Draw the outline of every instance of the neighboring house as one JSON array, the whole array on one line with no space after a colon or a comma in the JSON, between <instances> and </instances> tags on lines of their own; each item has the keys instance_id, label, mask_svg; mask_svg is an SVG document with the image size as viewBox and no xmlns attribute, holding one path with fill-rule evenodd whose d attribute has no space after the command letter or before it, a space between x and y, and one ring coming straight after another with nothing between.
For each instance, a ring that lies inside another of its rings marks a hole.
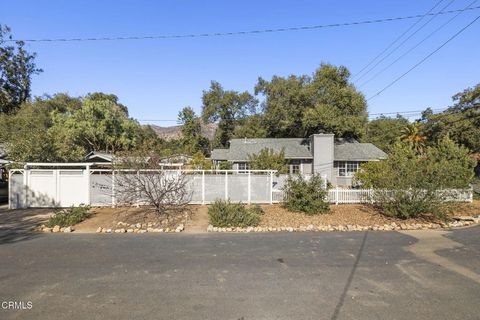
<instances>
[{"instance_id":1,"label":"neighboring house","mask_svg":"<svg viewBox=\"0 0 480 320\"><path fill-rule=\"evenodd\" d=\"M124 158L120 157L116 157L110 153L91 151L85 158L85 162L93 162L97 166L103 166L107 167L111 166L113 162L120 163ZM165 157L160 159L158 164L160 168L165 169L181 169L183 166L191 161L191 157L184 155L174 155L176 156ZM151 158L146 156L142 161L148 162Z\"/></svg>"},{"instance_id":2,"label":"neighboring house","mask_svg":"<svg viewBox=\"0 0 480 320\"><path fill-rule=\"evenodd\" d=\"M232 162L232 168L241 172L249 169L249 155L255 154L266 147L276 152L284 151L289 173L311 174L316 173L328 179L335 186L351 186L354 173L358 170L361 163L385 159L388 155L371 143L360 143L353 139L335 139L333 134L315 134L307 138L272 138L250 139L231 139L229 149L213 149L211 157L216 168L222 160Z\"/></svg>"},{"instance_id":3,"label":"neighboring house","mask_svg":"<svg viewBox=\"0 0 480 320\"><path fill-rule=\"evenodd\" d=\"M9 163L11 162L5 159L7 156L6 151L3 145L1 143L0 146L0 203L2 203L8 200L8 184L7 180L8 176L8 173L4 166Z\"/></svg>"}]
</instances>

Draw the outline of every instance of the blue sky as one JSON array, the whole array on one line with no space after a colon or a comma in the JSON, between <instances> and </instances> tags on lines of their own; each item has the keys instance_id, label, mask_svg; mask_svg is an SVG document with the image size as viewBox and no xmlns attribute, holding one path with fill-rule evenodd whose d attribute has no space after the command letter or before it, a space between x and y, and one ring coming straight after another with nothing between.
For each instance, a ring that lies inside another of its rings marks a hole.
<instances>
[{"instance_id":1,"label":"blue sky","mask_svg":"<svg viewBox=\"0 0 480 320\"><path fill-rule=\"evenodd\" d=\"M226 37L156 40L98 42L29 43L27 48L38 53L37 63L45 72L33 79L33 95L67 92L72 95L83 95L89 92L100 91L116 94L129 108L131 115L138 119L176 119L179 109L188 105L200 112L202 90L208 89L211 80L217 80L227 89L252 91L259 76L269 79L274 75L310 74L323 62L346 66L354 74L417 20L405 20L396 22L314 30ZM43 38L125 36L219 32L314 25L424 14L440 0L404 1L159 1L16 1L0 0L0 23L10 26L16 38ZM421 110L427 107L442 108L451 104L451 95L479 82L480 22L477 22L419 67L379 96L369 101L369 112L374 113L410 110ZM360 89L368 98L400 75L480 14L480 10L473 10L462 14L380 76ZM437 17L367 77L363 81L400 55L453 16L449 14ZM447 9L464 8L473 1L456 0ZM452 0L444 0L437 8L447 5ZM156 122L160 125L172 125L176 122Z\"/></svg>"}]
</instances>

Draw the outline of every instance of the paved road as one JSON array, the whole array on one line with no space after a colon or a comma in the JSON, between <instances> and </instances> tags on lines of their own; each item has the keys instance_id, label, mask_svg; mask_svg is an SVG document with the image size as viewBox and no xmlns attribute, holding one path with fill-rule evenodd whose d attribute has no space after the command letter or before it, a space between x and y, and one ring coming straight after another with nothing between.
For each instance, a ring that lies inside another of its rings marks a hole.
<instances>
[{"instance_id":1,"label":"paved road","mask_svg":"<svg viewBox=\"0 0 480 320\"><path fill-rule=\"evenodd\" d=\"M445 234L434 230L427 234L387 232L240 234L210 234L198 235L176 234L119 234L103 235L47 234L11 235L0 239L0 301L32 301L32 309L12 311L0 309L0 319L271 319L480 319L480 226Z\"/></svg>"}]
</instances>

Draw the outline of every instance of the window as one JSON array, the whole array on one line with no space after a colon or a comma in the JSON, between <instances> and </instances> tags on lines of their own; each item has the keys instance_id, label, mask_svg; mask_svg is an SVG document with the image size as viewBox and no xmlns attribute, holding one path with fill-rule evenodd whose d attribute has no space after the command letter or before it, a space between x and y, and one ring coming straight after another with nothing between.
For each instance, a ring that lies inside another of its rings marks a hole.
<instances>
[{"instance_id":1,"label":"window","mask_svg":"<svg viewBox=\"0 0 480 320\"><path fill-rule=\"evenodd\" d=\"M360 162L352 161L336 161L334 167L338 169L338 176L343 176L350 177L352 176L359 170Z\"/></svg>"},{"instance_id":2,"label":"window","mask_svg":"<svg viewBox=\"0 0 480 320\"><path fill-rule=\"evenodd\" d=\"M249 163L245 162L239 162L238 165L238 173L247 173L246 171L250 170L250 167Z\"/></svg>"},{"instance_id":3,"label":"window","mask_svg":"<svg viewBox=\"0 0 480 320\"><path fill-rule=\"evenodd\" d=\"M291 174L296 174L300 173L300 165L298 164L291 164L290 166L290 170L289 170Z\"/></svg>"}]
</instances>

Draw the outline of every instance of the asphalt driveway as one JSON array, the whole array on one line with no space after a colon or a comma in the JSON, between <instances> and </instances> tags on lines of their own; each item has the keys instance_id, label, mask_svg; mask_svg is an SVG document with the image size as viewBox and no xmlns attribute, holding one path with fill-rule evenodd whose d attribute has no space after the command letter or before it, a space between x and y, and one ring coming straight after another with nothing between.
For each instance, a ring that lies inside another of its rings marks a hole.
<instances>
[{"instance_id":1,"label":"asphalt driveway","mask_svg":"<svg viewBox=\"0 0 480 320\"><path fill-rule=\"evenodd\" d=\"M432 230L426 239L418 234L386 232L238 234L210 234L198 235L176 234L39 234L10 241L0 243L0 301L32 302L32 308L23 310L0 309L0 319L480 319L480 280L476 266L480 265L479 238L480 226L445 234Z\"/></svg>"}]
</instances>

